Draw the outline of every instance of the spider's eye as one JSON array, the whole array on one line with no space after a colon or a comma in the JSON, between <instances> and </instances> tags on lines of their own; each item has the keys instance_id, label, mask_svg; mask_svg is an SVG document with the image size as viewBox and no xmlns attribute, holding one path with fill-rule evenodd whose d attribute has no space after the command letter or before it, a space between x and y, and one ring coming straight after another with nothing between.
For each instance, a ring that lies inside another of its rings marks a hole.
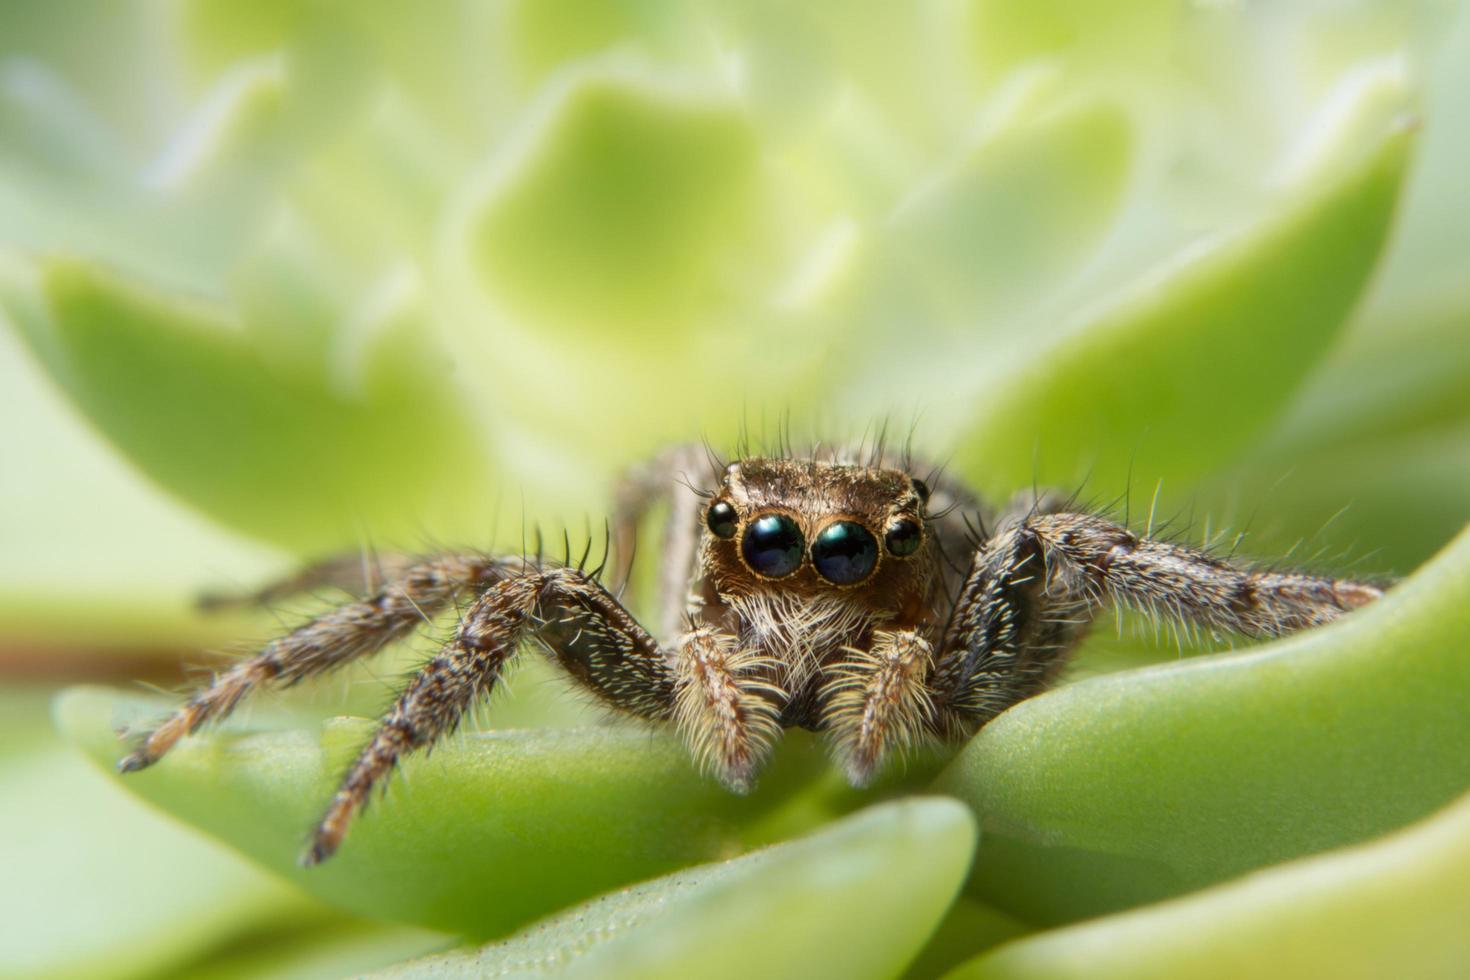
<instances>
[{"instance_id":1,"label":"spider's eye","mask_svg":"<svg viewBox=\"0 0 1470 980\"><path fill-rule=\"evenodd\" d=\"M736 532L738 521L738 515L734 507L726 501L717 501L708 508L706 519L707 525L712 533L718 537L727 539L732 537Z\"/></svg>"},{"instance_id":2,"label":"spider's eye","mask_svg":"<svg viewBox=\"0 0 1470 980\"><path fill-rule=\"evenodd\" d=\"M913 478L912 483L914 489L920 498L921 502L927 503L931 495L931 489L923 479Z\"/></svg>"},{"instance_id":3,"label":"spider's eye","mask_svg":"<svg viewBox=\"0 0 1470 980\"><path fill-rule=\"evenodd\" d=\"M906 518L902 518L889 525L885 533L885 545L891 554L901 557L913 554L919 547L922 537L922 530L915 521Z\"/></svg>"},{"instance_id":4,"label":"spider's eye","mask_svg":"<svg viewBox=\"0 0 1470 980\"><path fill-rule=\"evenodd\" d=\"M871 574L878 560L878 546L874 537L863 525L849 521L840 521L829 525L820 532L812 545L812 558L814 566L822 577L837 584L845 585L860 582Z\"/></svg>"},{"instance_id":5,"label":"spider's eye","mask_svg":"<svg viewBox=\"0 0 1470 980\"><path fill-rule=\"evenodd\" d=\"M758 518L749 525L742 540L742 552L747 563L758 574L772 578L784 577L795 571L801 564L804 548L803 537L794 520L783 514L769 514Z\"/></svg>"}]
</instances>

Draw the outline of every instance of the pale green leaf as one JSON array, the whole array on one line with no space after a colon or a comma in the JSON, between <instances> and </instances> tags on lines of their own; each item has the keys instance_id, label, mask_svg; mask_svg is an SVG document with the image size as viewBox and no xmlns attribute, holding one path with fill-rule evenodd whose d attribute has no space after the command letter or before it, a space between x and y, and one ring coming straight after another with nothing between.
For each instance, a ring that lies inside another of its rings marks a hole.
<instances>
[{"instance_id":1,"label":"pale green leaf","mask_svg":"<svg viewBox=\"0 0 1470 980\"><path fill-rule=\"evenodd\" d=\"M1470 831L1470 796L1462 799L1430 819L1378 841L1275 867L1184 898L1019 940L970 962L946 976L955 980L1065 980L1072 978L1132 980L1226 980L1243 977L1329 977L1346 980L1388 977L1460 978L1470 969Z\"/></svg>"},{"instance_id":2,"label":"pale green leaf","mask_svg":"<svg viewBox=\"0 0 1470 980\"><path fill-rule=\"evenodd\" d=\"M1465 704L1470 698L1470 541L1468 530L1430 563L1379 601L1336 624L1247 652L1210 657L1085 680L1020 704L983 729L933 785L972 804L987 837L972 883L975 893L1023 917L1049 921L1070 920L1178 894L1265 865L1369 838L1425 815L1470 787Z\"/></svg>"},{"instance_id":3,"label":"pale green leaf","mask_svg":"<svg viewBox=\"0 0 1470 980\"><path fill-rule=\"evenodd\" d=\"M4 754L0 756L0 861L5 873L0 892L0 969L6 976L103 978L151 975L188 960L235 935L291 919L304 923L325 918L324 911L297 891L184 826L160 815L111 783L75 751L21 721L33 717L13 694L4 705ZM31 701L45 704L44 696L31 695Z\"/></svg>"},{"instance_id":4,"label":"pale green leaf","mask_svg":"<svg viewBox=\"0 0 1470 980\"><path fill-rule=\"evenodd\" d=\"M424 348L418 309L406 298L379 311L369 337L347 337L335 360L292 372L274 368L230 312L128 284L84 262L56 259L42 264L34 277L13 276L0 297L44 366L95 426L156 482L223 523L299 552L314 553L358 545L367 533L379 544L420 547L425 533L463 532L483 524L488 482L480 442L441 366Z\"/></svg>"},{"instance_id":5,"label":"pale green leaf","mask_svg":"<svg viewBox=\"0 0 1470 980\"><path fill-rule=\"evenodd\" d=\"M735 102L661 93L625 79L592 77L572 86L528 137L530 144L502 164L506 169L471 216L466 246L489 298L534 325L578 336L616 330L626 342L671 342L691 318L734 296L720 280L749 223L756 172L755 135Z\"/></svg>"},{"instance_id":6,"label":"pale green leaf","mask_svg":"<svg viewBox=\"0 0 1470 980\"><path fill-rule=\"evenodd\" d=\"M228 730L187 739L155 767L121 779L124 787L232 845L331 903L361 914L471 935L492 936L589 895L686 865L738 852L747 838L759 836L758 822L825 766L821 753L809 740L790 740L753 795L739 798L694 770L681 743L669 736L634 728L489 731L450 739L430 755L410 758L387 796L359 818L340 853L322 866L304 870L296 865L308 833L327 803L344 768L374 728L368 720L335 719L316 732L306 729L248 734ZM82 688L69 693L57 708L63 729L101 764L111 766L122 753L115 729L157 717L167 704Z\"/></svg>"},{"instance_id":7,"label":"pale green leaf","mask_svg":"<svg viewBox=\"0 0 1470 980\"><path fill-rule=\"evenodd\" d=\"M1384 107L1402 81L1390 72L1361 96L1358 113L1338 123L1338 144L1307 160L1284 208L1245 231L1182 254L1062 334L994 372L972 406L979 423L962 441L957 465L999 496L1031 484L1102 487L1120 493L1131 474L1149 488L1160 478L1190 480L1237 453L1278 413L1304 376L1330 346L1368 279L1389 228L1415 132L1398 120L1384 121ZM1366 151L1359 134L1376 119L1378 132Z\"/></svg>"},{"instance_id":8,"label":"pale green leaf","mask_svg":"<svg viewBox=\"0 0 1470 980\"><path fill-rule=\"evenodd\" d=\"M697 867L595 899L487 947L438 955L377 974L384 977L568 976L606 978L743 978L777 976L892 977L902 969L935 927L962 880L976 839L970 814L951 800L921 798L873 807L832 825L809 837L776 845L724 863Z\"/></svg>"},{"instance_id":9,"label":"pale green leaf","mask_svg":"<svg viewBox=\"0 0 1470 980\"><path fill-rule=\"evenodd\" d=\"M895 290L918 291L950 331L996 329L1016 312L1064 285L1098 244L1118 214L1130 169L1135 135L1122 108L1104 101L1086 101L1047 109L1023 100L1014 117L943 169L900 206L882 237L880 266Z\"/></svg>"}]
</instances>

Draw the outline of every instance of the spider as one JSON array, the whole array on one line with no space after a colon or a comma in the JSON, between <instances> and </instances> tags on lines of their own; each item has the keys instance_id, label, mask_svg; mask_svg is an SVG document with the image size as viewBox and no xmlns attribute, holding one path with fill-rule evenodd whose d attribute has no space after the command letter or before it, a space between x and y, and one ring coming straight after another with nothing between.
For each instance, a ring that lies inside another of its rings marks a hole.
<instances>
[{"instance_id":1,"label":"spider","mask_svg":"<svg viewBox=\"0 0 1470 980\"><path fill-rule=\"evenodd\" d=\"M1048 686L1103 605L1113 603L1192 627L1265 638L1324 624L1383 595L1379 585L1243 566L1188 546L1139 535L1124 525L1051 497L1027 498L993 518L970 491L950 476L918 477L906 460L861 452L746 457L725 465L696 447L680 447L629 473L618 495L611 542L628 564L609 589L582 563L469 552L390 560L382 589L327 612L214 677L118 764L125 773L148 767L206 722L223 718L247 695L266 684L290 685L375 653L461 601L467 602L452 639L412 677L346 774L313 833L302 864L318 864L337 851L352 820L406 754L432 745L455 729L466 711L486 695L525 641L530 641L601 702L629 715L674 726L700 765L737 793L748 793L785 727L822 732L851 784L863 787L893 753L922 740L960 742L1002 711ZM620 604L637 526L660 500L671 507L662 556L659 640ZM358 563L339 559L257 594L259 600L324 585L350 588ZM712 476L704 489L685 481L707 464Z\"/></svg>"}]
</instances>

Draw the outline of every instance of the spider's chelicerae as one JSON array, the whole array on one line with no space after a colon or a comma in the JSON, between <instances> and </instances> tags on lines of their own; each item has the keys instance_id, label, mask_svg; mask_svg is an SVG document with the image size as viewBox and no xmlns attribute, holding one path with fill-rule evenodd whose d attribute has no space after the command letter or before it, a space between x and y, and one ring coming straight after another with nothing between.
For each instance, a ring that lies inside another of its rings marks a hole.
<instances>
[{"instance_id":1,"label":"spider's chelicerae","mask_svg":"<svg viewBox=\"0 0 1470 980\"><path fill-rule=\"evenodd\" d=\"M147 767L207 721L222 718L258 686L294 683L374 653L450 607L464 608L453 639L411 679L343 779L302 861L314 865L336 852L354 816L404 756L450 734L528 639L603 703L634 716L674 726L699 762L735 792L748 792L784 727L798 726L822 732L853 785L865 784L889 755L918 739L962 740L1003 710L1047 686L1101 607L1111 602L1205 629L1268 637L1325 623L1382 595L1373 584L1244 567L1181 544L1146 538L1111 520L1042 497L991 519L975 496L950 477L919 478L904 461L868 456L753 457L710 466L702 449L678 449L631 473L620 494L612 531L619 555L628 556L641 518L662 498L671 504L661 572L659 639L618 601L626 570L611 590L575 563L469 553L391 559L383 588L322 615L216 676L119 763L124 772ZM357 562L326 563L261 596L324 585L350 586ZM708 465L713 470L705 490L686 482Z\"/></svg>"}]
</instances>

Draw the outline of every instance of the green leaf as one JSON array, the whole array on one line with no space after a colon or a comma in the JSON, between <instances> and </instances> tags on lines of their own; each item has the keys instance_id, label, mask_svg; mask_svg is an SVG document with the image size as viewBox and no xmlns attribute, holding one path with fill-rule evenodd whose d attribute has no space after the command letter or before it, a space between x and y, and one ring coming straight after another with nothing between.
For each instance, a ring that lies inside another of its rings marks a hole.
<instances>
[{"instance_id":1,"label":"green leaf","mask_svg":"<svg viewBox=\"0 0 1470 980\"><path fill-rule=\"evenodd\" d=\"M1017 364L999 365L971 408L979 423L961 442L958 466L998 497L1036 483L1073 487L1084 481L1113 493L1125 488L1130 472L1149 487L1158 479L1189 481L1240 451L1272 419L1336 336L1362 290L1384 244L1415 132L1385 113L1385 105L1400 106L1405 98L1400 76L1388 72L1365 91L1336 129L1337 141L1286 189L1284 207L1245 232L1185 253Z\"/></svg>"},{"instance_id":2,"label":"green leaf","mask_svg":"<svg viewBox=\"0 0 1470 980\"><path fill-rule=\"evenodd\" d=\"M951 905L948 912L921 953L909 966L904 975L905 980L927 980L941 975L954 966L972 957L977 953L1031 932L1031 927L963 893Z\"/></svg>"},{"instance_id":3,"label":"green leaf","mask_svg":"<svg viewBox=\"0 0 1470 980\"><path fill-rule=\"evenodd\" d=\"M67 653L90 659L113 651L175 658L181 649L211 646L237 639L250 628L236 616L201 616L195 604L201 586L236 587L281 573L279 555L183 509L136 474L78 416L45 376L36 370L18 335L0 326L0 383L8 426L5 431L5 465L0 467L0 541L0 636L12 657L20 650L34 651L41 669L61 669Z\"/></svg>"},{"instance_id":4,"label":"green leaf","mask_svg":"<svg viewBox=\"0 0 1470 980\"><path fill-rule=\"evenodd\" d=\"M891 275L895 290L921 289L939 318L954 330L1001 326L1019 308L1064 285L1107 232L1122 201L1136 137L1122 108L1107 101L1085 101L1048 108L1030 103L1044 100L1044 92L1020 97L1015 116L948 166L898 208L882 240L880 266ZM1045 79L1032 88L1047 89Z\"/></svg>"},{"instance_id":5,"label":"green leaf","mask_svg":"<svg viewBox=\"0 0 1470 980\"><path fill-rule=\"evenodd\" d=\"M488 296L532 324L579 338L615 330L625 342L674 342L690 318L735 295L720 280L748 224L756 173L755 134L734 102L670 95L624 79L592 77L573 84L541 121L528 147L503 165L513 165L469 216L471 260Z\"/></svg>"},{"instance_id":6,"label":"green leaf","mask_svg":"<svg viewBox=\"0 0 1470 980\"><path fill-rule=\"evenodd\" d=\"M123 282L83 262L57 259L42 263L33 278L13 277L0 296L41 362L93 424L153 480L221 522L301 553L321 552L359 543L365 534L380 543L419 547L426 532L457 536L483 524L487 481L480 443L442 366L427 352L418 309L407 296L395 296L364 325L369 337L340 337L334 360L293 371L276 369L228 313Z\"/></svg>"},{"instance_id":7,"label":"green leaf","mask_svg":"<svg viewBox=\"0 0 1470 980\"><path fill-rule=\"evenodd\" d=\"M1176 0L1131 0L1110 4L1104 17L1096 9L1054 0L969 0L961 6L964 11L963 24L977 76L986 83L993 83L1024 62L1048 58L1063 58L1076 67L1107 76L1147 66L1162 67L1177 44L1175 39L1183 6Z\"/></svg>"},{"instance_id":8,"label":"green leaf","mask_svg":"<svg viewBox=\"0 0 1470 980\"><path fill-rule=\"evenodd\" d=\"M0 867L4 867L4 887L0 889L0 963L6 976L107 977L157 975L238 934L288 920L307 922L327 918L323 910L298 892L193 831L157 814L103 777L75 751L59 743L47 729L29 724L34 717L12 693L3 706L3 753L0 764Z\"/></svg>"},{"instance_id":9,"label":"green leaf","mask_svg":"<svg viewBox=\"0 0 1470 980\"><path fill-rule=\"evenodd\" d=\"M332 904L366 915L476 936L492 936L595 893L703 860L737 853L768 811L778 807L827 763L812 739L789 739L756 794L739 798L693 770L684 746L668 735L627 728L491 731L452 738L429 755L408 760L401 783L357 821L339 855L317 869L297 867L305 837L334 791L342 772L375 725L363 719L335 719L320 729L245 734L227 730L188 739L154 768L121 779L124 787L235 847ZM114 731L159 716L166 704L81 687L62 697L57 710L64 731L102 765L112 767L123 748Z\"/></svg>"},{"instance_id":10,"label":"green leaf","mask_svg":"<svg viewBox=\"0 0 1470 980\"><path fill-rule=\"evenodd\" d=\"M1432 818L1385 839L1273 868L1181 899L1016 941L974 960L948 975L949 980L1024 980L1188 978L1202 980L1256 976L1407 977L1461 977L1470 958L1470 885L1470 796L1464 798Z\"/></svg>"},{"instance_id":11,"label":"green leaf","mask_svg":"<svg viewBox=\"0 0 1470 980\"><path fill-rule=\"evenodd\" d=\"M1470 493L1470 422L1452 427L1382 439L1369 439L1316 451L1275 446L1270 453L1255 455L1244 466L1204 485L1199 493L1202 506L1223 512L1230 501L1259 501L1259 518L1250 529L1249 548L1258 555L1283 554L1308 542L1317 554L1353 556L1353 568L1378 574L1413 570L1465 524Z\"/></svg>"},{"instance_id":12,"label":"green leaf","mask_svg":"<svg viewBox=\"0 0 1470 980\"><path fill-rule=\"evenodd\" d=\"M1425 815L1470 788L1465 705L1470 699L1470 533L1465 531L1437 558L1378 602L1333 625L1254 650L1085 680L1022 703L983 729L933 785L971 804L987 837L971 884L975 893L1027 919L1067 921L1182 893L1272 863L1369 838Z\"/></svg>"},{"instance_id":13,"label":"green leaf","mask_svg":"<svg viewBox=\"0 0 1470 980\"><path fill-rule=\"evenodd\" d=\"M345 923L308 923L296 929L279 929L266 936L255 936L185 966L176 975L194 980L327 980L361 976L365 973L449 947L454 941L442 935L415 928L349 921Z\"/></svg>"},{"instance_id":14,"label":"green leaf","mask_svg":"<svg viewBox=\"0 0 1470 980\"><path fill-rule=\"evenodd\" d=\"M384 978L558 975L605 978L742 978L776 976L893 977L911 959L943 915L963 877L976 841L973 822L962 806L944 799L916 799L870 808L802 839L776 845L724 863L697 867L608 895L560 914L491 946L437 955L377 974Z\"/></svg>"}]
</instances>

